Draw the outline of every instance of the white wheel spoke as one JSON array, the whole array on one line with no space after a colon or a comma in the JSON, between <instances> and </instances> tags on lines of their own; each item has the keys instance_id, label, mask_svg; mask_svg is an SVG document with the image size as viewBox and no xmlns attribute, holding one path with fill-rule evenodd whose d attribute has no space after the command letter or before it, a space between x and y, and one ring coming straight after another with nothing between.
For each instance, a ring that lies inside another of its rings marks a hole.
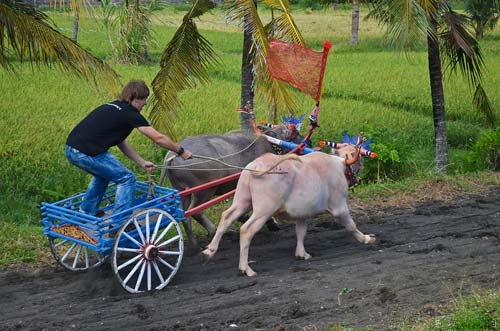
<instances>
[{"instance_id":1,"label":"white wheel spoke","mask_svg":"<svg viewBox=\"0 0 500 331\"><path fill-rule=\"evenodd\" d=\"M56 248L62 245L67 242L69 241L66 239L65 239L60 242L54 245L54 248Z\"/></svg>"},{"instance_id":2,"label":"white wheel spoke","mask_svg":"<svg viewBox=\"0 0 500 331\"><path fill-rule=\"evenodd\" d=\"M66 261L65 260L73 250L75 248L76 244L77 243L73 243L68 250L61 259L62 262Z\"/></svg>"},{"instance_id":3,"label":"white wheel spoke","mask_svg":"<svg viewBox=\"0 0 500 331\"><path fill-rule=\"evenodd\" d=\"M126 237L140 248L142 246L141 243L140 243L136 240L127 233L124 230L123 235Z\"/></svg>"},{"instance_id":4,"label":"white wheel spoke","mask_svg":"<svg viewBox=\"0 0 500 331\"><path fill-rule=\"evenodd\" d=\"M163 230L159 237L158 237L154 243L156 245L166 234L174 224L172 221L171 223L169 223L167 227Z\"/></svg>"},{"instance_id":5,"label":"white wheel spoke","mask_svg":"<svg viewBox=\"0 0 500 331\"><path fill-rule=\"evenodd\" d=\"M129 265L133 263L142 257L142 254L140 254L138 255L124 263L117 267L117 269L118 271Z\"/></svg>"},{"instance_id":6,"label":"white wheel spoke","mask_svg":"<svg viewBox=\"0 0 500 331\"><path fill-rule=\"evenodd\" d=\"M158 219L157 220L153 234L151 238L151 242L154 242L160 226L162 218L163 218L163 214L160 214Z\"/></svg>"},{"instance_id":7,"label":"white wheel spoke","mask_svg":"<svg viewBox=\"0 0 500 331\"><path fill-rule=\"evenodd\" d=\"M180 255L180 251L160 251L158 252L164 255L178 255L176 256Z\"/></svg>"},{"instance_id":8,"label":"white wheel spoke","mask_svg":"<svg viewBox=\"0 0 500 331\"><path fill-rule=\"evenodd\" d=\"M162 264L166 266L172 270L175 270L175 267L174 267L160 257L157 257L157 258Z\"/></svg>"},{"instance_id":9,"label":"white wheel spoke","mask_svg":"<svg viewBox=\"0 0 500 331\"><path fill-rule=\"evenodd\" d=\"M135 291L138 291L142 281L144 274L144 273L147 263L146 261L143 261L141 269L138 277L136 283L135 287Z\"/></svg>"},{"instance_id":10,"label":"white wheel spoke","mask_svg":"<svg viewBox=\"0 0 500 331\"><path fill-rule=\"evenodd\" d=\"M82 247L82 245L78 245L78 248L76 253L74 259L72 267L75 268L76 268L80 255Z\"/></svg>"},{"instance_id":11,"label":"white wheel spoke","mask_svg":"<svg viewBox=\"0 0 500 331\"><path fill-rule=\"evenodd\" d=\"M142 251L139 249L128 248L118 247L117 250L121 252L128 252L135 253L139 253Z\"/></svg>"},{"instance_id":12,"label":"white wheel spoke","mask_svg":"<svg viewBox=\"0 0 500 331\"><path fill-rule=\"evenodd\" d=\"M169 244L175 241L179 240L180 236L178 235L162 243L157 246L159 248Z\"/></svg>"},{"instance_id":13,"label":"white wheel spoke","mask_svg":"<svg viewBox=\"0 0 500 331\"><path fill-rule=\"evenodd\" d=\"M95 251L91 248L66 239L61 241L61 238L49 238L49 244L52 254L60 265L69 270L74 271L81 271L96 267L100 265L105 261L105 257Z\"/></svg>"},{"instance_id":14,"label":"white wheel spoke","mask_svg":"<svg viewBox=\"0 0 500 331\"><path fill-rule=\"evenodd\" d=\"M138 233L142 243L145 243L145 239L143 235L142 231L138 223L136 218L134 218L133 221Z\"/></svg>"},{"instance_id":15,"label":"white wheel spoke","mask_svg":"<svg viewBox=\"0 0 500 331\"><path fill-rule=\"evenodd\" d=\"M135 273L138 269L144 262L144 261L142 258L141 260L137 262L137 263L127 276L123 282L125 284L127 284L130 279Z\"/></svg>"},{"instance_id":16,"label":"white wheel spoke","mask_svg":"<svg viewBox=\"0 0 500 331\"><path fill-rule=\"evenodd\" d=\"M85 267L86 269L89 268L89 260L88 251L88 247L86 247L84 248L85 262Z\"/></svg>"},{"instance_id":17,"label":"white wheel spoke","mask_svg":"<svg viewBox=\"0 0 500 331\"><path fill-rule=\"evenodd\" d=\"M150 291L151 291L151 263L147 263L147 290Z\"/></svg>"},{"instance_id":18,"label":"white wheel spoke","mask_svg":"<svg viewBox=\"0 0 500 331\"><path fill-rule=\"evenodd\" d=\"M182 260L184 243L183 234L176 220L165 210L158 208L151 208L141 211L130 217L124 224L114 240L112 255L112 265L114 272L123 288L130 293L159 290L165 287L177 271Z\"/></svg>"},{"instance_id":19,"label":"white wheel spoke","mask_svg":"<svg viewBox=\"0 0 500 331\"><path fill-rule=\"evenodd\" d=\"M145 218L146 222L145 221L146 231L146 243L149 243L150 235L150 230L149 225L150 227L150 222L149 213L147 213Z\"/></svg>"},{"instance_id":20,"label":"white wheel spoke","mask_svg":"<svg viewBox=\"0 0 500 331\"><path fill-rule=\"evenodd\" d=\"M156 273L161 283L163 284L165 281L157 264L155 261L152 261L152 263L154 267Z\"/></svg>"}]
</instances>

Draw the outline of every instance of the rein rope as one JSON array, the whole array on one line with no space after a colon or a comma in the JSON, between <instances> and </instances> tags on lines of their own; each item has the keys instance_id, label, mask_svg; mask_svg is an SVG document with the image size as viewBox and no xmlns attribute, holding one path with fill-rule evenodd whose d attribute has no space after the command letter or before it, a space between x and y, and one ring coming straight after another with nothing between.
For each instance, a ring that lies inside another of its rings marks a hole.
<instances>
[{"instance_id":1,"label":"rein rope","mask_svg":"<svg viewBox=\"0 0 500 331\"><path fill-rule=\"evenodd\" d=\"M188 165L170 166L166 165L166 164L178 156L174 154L169 157L168 158L168 153L165 157L163 164L163 166L158 166L158 168L171 169L180 169L184 168L188 170L202 170L200 169L194 168L190 168L190 167L206 163L212 161L220 161L220 159L229 157L243 153L245 151L255 144L255 142L261 137L256 137L248 146L241 150L234 153L221 156L218 159L195 155L193 153L192 157L194 157L202 159L206 159L206 161L199 162L195 163L192 163ZM233 167L232 165L229 166Z\"/></svg>"},{"instance_id":2,"label":"rein rope","mask_svg":"<svg viewBox=\"0 0 500 331\"><path fill-rule=\"evenodd\" d=\"M229 154L216 158L205 156L200 155L192 154L192 158L201 159L206 161L198 162L184 165L172 166L167 164L176 157L179 157L175 154L168 157L168 152L164 160L163 165L156 167L162 170L159 181L159 185L162 185L165 179L166 175L166 169L184 170L191 171L220 171L233 169L237 169L255 172L259 172L258 170L248 169L238 166L230 164L221 159L226 158L233 156L243 153L256 143L260 136L258 136L247 146L241 150L234 153ZM192 166L194 166L207 163L210 162L217 162L227 166L229 168L209 168L201 169ZM286 174L286 172L269 172L269 174Z\"/></svg>"},{"instance_id":3,"label":"rein rope","mask_svg":"<svg viewBox=\"0 0 500 331\"><path fill-rule=\"evenodd\" d=\"M200 155L192 154L192 158L208 160L206 162L202 162L194 163L188 165L170 166L165 165L161 166L157 166L157 168L162 169L168 169L196 171L211 171L218 170L237 169L246 170L244 169L246 168L235 165L230 164L224 161L220 158L216 158L205 156ZM228 168L216 168L208 169L206 168L202 169L194 167L190 167L192 166L206 163L212 161L220 163L224 165L228 166Z\"/></svg>"},{"instance_id":4,"label":"rein rope","mask_svg":"<svg viewBox=\"0 0 500 331\"><path fill-rule=\"evenodd\" d=\"M203 159L220 163L229 167L229 168L219 169L221 170L233 169L237 169L260 173L261 173L261 171L238 166L227 163L219 159L220 158L215 158L204 156L193 154L192 157L195 158ZM209 170L211 171L216 170L220 170L218 169L204 169L192 168L182 167L178 169L174 166L160 166L157 168L167 168L181 170L190 170L205 171ZM285 174L288 172L268 172L268 174Z\"/></svg>"}]
</instances>

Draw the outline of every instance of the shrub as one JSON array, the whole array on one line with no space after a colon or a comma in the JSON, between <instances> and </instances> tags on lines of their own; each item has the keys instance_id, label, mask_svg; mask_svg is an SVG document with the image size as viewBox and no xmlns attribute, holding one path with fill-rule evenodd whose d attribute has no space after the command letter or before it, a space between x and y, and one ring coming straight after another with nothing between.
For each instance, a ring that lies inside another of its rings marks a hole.
<instances>
[{"instance_id":1,"label":"shrub","mask_svg":"<svg viewBox=\"0 0 500 331\"><path fill-rule=\"evenodd\" d=\"M482 132L479 138L472 147L470 152L464 155L464 164L465 170L473 171L477 170L488 169L500 170L500 126L493 130L489 129Z\"/></svg>"},{"instance_id":2,"label":"shrub","mask_svg":"<svg viewBox=\"0 0 500 331\"><path fill-rule=\"evenodd\" d=\"M479 132L475 126L471 124L455 121L448 123L447 128L447 140L450 147L455 148L463 148L470 144L478 139Z\"/></svg>"},{"instance_id":3,"label":"shrub","mask_svg":"<svg viewBox=\"0 0 500 331\"><path fill-rule=\"evenodd\" d=\"M475 162L479 167L489 169L500 170L500 126L493 130L485 130L481 135L477 141L472 149L472 153Z\"/></svg>"},{"instance_id":4,"label":"shrub","mask_svg":"<svg viewBox=\"0 0 500 331\"><path fill-rule=\"evenodd\" d=\"M377 153L377 157L374 159L365 158L364 163L363 178L369 182L379 182L382 180L389 179L394 180L402 178L408 170L408 162L410 154L410 149L407 144L403 142L388 130L383 128L371 129L365 130L365 137L369 138L374 137L375 139L369 148L373 151Z\"/></svg>"}]
</instances>

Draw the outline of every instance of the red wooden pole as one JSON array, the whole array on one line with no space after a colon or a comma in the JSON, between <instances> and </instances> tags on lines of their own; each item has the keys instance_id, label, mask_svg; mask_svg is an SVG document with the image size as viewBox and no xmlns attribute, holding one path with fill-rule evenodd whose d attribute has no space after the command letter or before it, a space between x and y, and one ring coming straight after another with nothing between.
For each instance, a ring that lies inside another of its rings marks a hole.
<instances>
[{"instance_id":1,"label":"red wooden pole","mask_svg":"<svg viewBox=\"0 0 500 331\"><path fill-rule=\"evenodd\" d=\"M235 174L212 181L201 185L186 189L178 193L182 197L183 197L202 190L209 188L231 181L238 179L241 175L241 173L235 173Z\"/></svg>"},{"instance_id":2,"label":"red wooden pole","mask_svg":"<svg viewBox=\"0 0 500 331\"><path fill-rule=\"evenodd\" d=\"M204 203L197 206L193 208L188 210L184 213L186 218L194 214L196 214L205 209L210 207L215 204L216 204L221 201L225 200L231 197L235 194L236 189L233 190Z\"/></svg>"}]
</instances>

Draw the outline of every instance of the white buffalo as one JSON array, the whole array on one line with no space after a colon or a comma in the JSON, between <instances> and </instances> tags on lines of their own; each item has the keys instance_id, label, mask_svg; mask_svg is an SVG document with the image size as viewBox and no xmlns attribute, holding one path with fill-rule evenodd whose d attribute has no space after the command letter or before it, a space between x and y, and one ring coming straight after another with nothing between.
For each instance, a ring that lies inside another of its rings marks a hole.
<instances>
[{"instance_id":1,"label":"white buffalo","mask_svg":"<svg viewBox=\"0 0 500 331\"><path fill-rule=\"evenodd\" d=\"M290 155L281 156L272 154L264 154L247 165L238 182L235 196L232 205L223 214L214 237L202 254L207 260L213 257L217 250L221 239L224 233L233 222L250 209L252 209L252 216L240 227L240 253L239 270L248 276L253 276L257 274L248 266L248 253L251 240L271 216L275 215L279 218L283 217L296 222L297 245L295 251L295 257L308 260L311 256L304 249L304 239L306 232L306 219L327 211L334 216L339 218L344 227L361 243L370 244L375 242L375 235L366 235L359 231L350 215L348 207L348 193L349 185L346 176L346 167L352 164L360 169L359 146L347 145L337 152L343 157L317 152L302 156Z\"/></svg>"}]
</instances>

